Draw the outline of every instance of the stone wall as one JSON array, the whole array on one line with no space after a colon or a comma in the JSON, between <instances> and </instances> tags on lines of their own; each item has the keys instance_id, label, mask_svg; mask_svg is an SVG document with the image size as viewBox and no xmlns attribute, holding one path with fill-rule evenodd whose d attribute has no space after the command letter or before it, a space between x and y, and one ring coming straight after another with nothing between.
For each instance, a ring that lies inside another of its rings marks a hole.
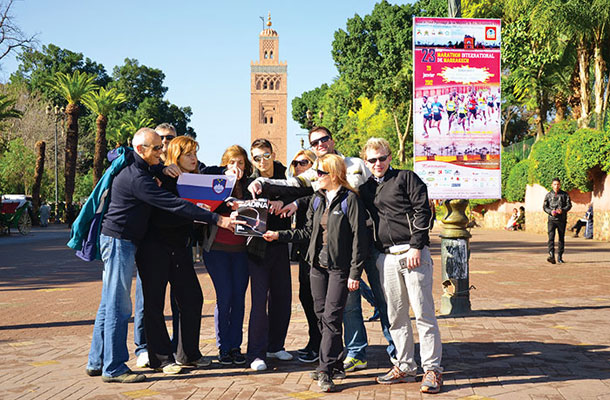
<instances>
[{"instance_id":1,"label":"stone wall","mask_svg":"<svg viewBox=\"0 0 610 400\"><path fill-rule=\"evenodd\" d=\"M547 215L542 209L544 198L549 191L539 184L527 185L524 203L511 203L501 199L491 204L477 206L473 210L473 215L477 223L482 227L492 229L504 229L513 209L524 205L526 212L526 231L534 233L547 234ZM594 188L592 192L583 193L577 190L573 190L569 192L572 203L572 209L568 214L568 229L580 218L584 216L590 202L594 205L594 240L610 241L610 175L599 174L594 179Z\"/></svg>"}]
</instances>

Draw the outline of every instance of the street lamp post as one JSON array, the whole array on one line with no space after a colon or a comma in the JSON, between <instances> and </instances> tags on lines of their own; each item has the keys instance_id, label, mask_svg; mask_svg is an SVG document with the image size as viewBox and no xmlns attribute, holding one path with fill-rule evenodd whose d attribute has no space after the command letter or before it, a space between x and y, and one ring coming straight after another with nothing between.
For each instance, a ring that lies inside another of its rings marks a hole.
<instances>
[{"instance_id":1,"label":"street lamp post","mask_svg":"<svg viewBox=\"0 0 610 400\"><path fill-rule=\"evenodd\" d=\"M54 155L55 177L55 222L56 224L60 223L59 213L58 190L58 129L57 125L60 120L63 120L64 112L64 108L56 105L53 109L49 104L46 110L47 115L53 116L54 120L55 129L54 136Z\"/></svg>"}]
</instances>

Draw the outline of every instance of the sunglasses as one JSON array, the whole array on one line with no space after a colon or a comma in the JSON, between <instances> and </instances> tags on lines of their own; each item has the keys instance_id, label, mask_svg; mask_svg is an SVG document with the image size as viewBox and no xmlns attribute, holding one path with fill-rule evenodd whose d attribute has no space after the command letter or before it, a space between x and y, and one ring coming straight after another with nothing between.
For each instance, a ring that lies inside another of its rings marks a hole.
<instances>
[{"instance_id":1,"label":"sunglasses","mask_svg":"<svg viewBox=\"0 0 610 400\"><path fill-rule=\"evenodd\" d=\"M261 155L253 156L253 160L256 162L260 162L262 159L267 160L271 159L272 153L266 152Z\"/></svg>"},{"instance_id":2,"label":"sunglasses","mask_svg":"<svg viewBox=\"0 0 610 400\"><path fill-rule=\"evenodd\" d=\"M153 151L157 151L157 152L162 150L163 149L163 145L158 145L154 146L146 144L142 144L142 146L147 147L152 147Z\"/></svg>"},{"instance_id":3,"label":"sunglasses","mask_svg":"<svg viewBox=\"0 0 610 400\"><path fill-rule=\"evenodd\" d=\"M291 163L292 166L294 167L301 166L303 167L309 165L311 162L309 160L305 159L303 160L293 160Z\"/></svg>"},{"instance_id":4,"label":"sunglasses","mask_svg":"<svg viewBox=\"0 0 610 400\"><path fill-rule=\"evenodd\" d=\"M176 137L173 135L160 135L161 139L164 140L164 139L170 141L174 139Z\"/></svg>"},{"instance_id":5,"label":"sunglasses","mask_svg":"<svg viewBox=\"0 0 610 400\"><path fill-rule=\"evenodd\" d=\"M315 147L322 143L325 143L332 139L331 138L329 135L325 136L310 142L311 147Z\"/></svg>"},{"instance_id":6,"label":"sunglasses","mask_svg":"<svg viewBox=\"0 0 610 400\"><path fill-rule=\"evenodd\" d=\"M329 172L318 169L316 171L319 178L329 175Z\"/></svg>"},{"instance_id":7,"label":"sunglasses","mask_svg":"<svg viewBox=\"0 0 610 400\"><path fill-rule=\"evenodd\" d=\"M371 158L366 160L367 162L371 164L375 164L378 160L380 162L384 162L388 159L389 155L385 155L377 158Z\"/></svg>"}]
</instances>

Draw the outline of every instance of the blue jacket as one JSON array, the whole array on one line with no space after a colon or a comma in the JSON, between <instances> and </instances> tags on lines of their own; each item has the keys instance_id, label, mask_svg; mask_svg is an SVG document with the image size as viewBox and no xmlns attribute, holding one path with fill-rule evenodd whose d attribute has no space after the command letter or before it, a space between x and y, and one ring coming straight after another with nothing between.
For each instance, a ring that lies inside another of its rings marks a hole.
<instances>
[{"instance_id":1,"label":"blue jacket","mask_svg":"<svg viewBox=\"0 0 610 400\"><path fill-rule=\"evenodd\" d=\"M101 260L99 238L102 218L108 207L110 198L108 195L114 178L125 166L133 161L132 151L126 151L125 147L121 147L108 153L108 158L113 161L97 184L72 225L71 232L71 238L67 245L71 248L77 250L76 255L80 258L86 261Z\"/></svg>"},{"instance_id":2,"label":"blue jacket","mask_svg":"<svg viewBox=\"0 0 610 400\"><path fill-rule=\"evenodd\" d=\"M107 211L104 215L101 233L114 238L128 240L138 245L145 235L153 207L170 212L178 216L207 223L216 224L219 218L218 214L212 213L174 195L166 190L160 188L154 178L154 167L150 167L139 155L133 152L134 162L119 172L113 181L110 193L110 203Z\"/></svg>"}]
</instances>

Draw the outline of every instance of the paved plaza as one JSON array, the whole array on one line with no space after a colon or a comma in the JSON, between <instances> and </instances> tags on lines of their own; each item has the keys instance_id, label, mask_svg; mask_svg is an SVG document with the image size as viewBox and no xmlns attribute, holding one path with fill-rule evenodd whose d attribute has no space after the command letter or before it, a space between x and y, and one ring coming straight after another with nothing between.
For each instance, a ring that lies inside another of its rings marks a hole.
<instances>
[{"instance_id":1,"label":"paved plaza","mask_svg":"<svg viewBox=\"0 0 610 400\"><path fill-rule=\"evenodd\" d=\"M384 340L378 322L366 322L369 336L369 367L337 381L342 392L323 394L307 374L315 367L298 362L269 361L269 371L256 373L244 368L228 368L215 363L209 368L171 376L146 371L147 381L136 384L108 384L84 374L93 325L101 291L101 262L85 263L74 256L74 252L65 246L70 232L65 226L51 226L45 229L36 228L26 237L15 235L0 237L0 399L202 399L415 399L424 398L480 400L489 399L610 399L610 243L567 237L564 265L551 265L546 262L545 236L527 233L473 229L471 242L470 283L477 288L471 293L472 313L462 317L439 317L443 346L444 386L440 395L422 395L417 382L382 387L373 381L376 375L386 372L390 365L384 350ZM213 319L214 291L205 268L200 263L197 267L205 298L200 347L204 356L216 356ZM298 300L297 266L293 265L293 313L285 349L294 352L306 344L307 324ZM431 236L435 271L435 298L438 311L441 295L440 242L438 227ZM129 350L133 354L133 328L129 325ZM363 301L365 319L373 310ZM128 364L137 371L133 356Z\"/></svg>"}]
</instances>

